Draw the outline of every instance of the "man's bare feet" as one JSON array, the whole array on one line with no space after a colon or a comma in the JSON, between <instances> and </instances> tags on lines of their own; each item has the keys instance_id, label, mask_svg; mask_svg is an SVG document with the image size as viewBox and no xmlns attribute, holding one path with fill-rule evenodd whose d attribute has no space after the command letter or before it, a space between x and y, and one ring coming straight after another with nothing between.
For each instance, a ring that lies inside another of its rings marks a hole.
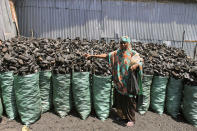
<instances>
[{"instance_id":1,"label":"man's bare feet","mask_svg":"<svg viewBox=\"0 0 197 131\"><path fill-rule=\"evenodd\" d=\"M130 121L129 122L128 121L126 125L128 126L126 127L133 127L134 126L134 122Z\"/></svg>"}]
</instances>

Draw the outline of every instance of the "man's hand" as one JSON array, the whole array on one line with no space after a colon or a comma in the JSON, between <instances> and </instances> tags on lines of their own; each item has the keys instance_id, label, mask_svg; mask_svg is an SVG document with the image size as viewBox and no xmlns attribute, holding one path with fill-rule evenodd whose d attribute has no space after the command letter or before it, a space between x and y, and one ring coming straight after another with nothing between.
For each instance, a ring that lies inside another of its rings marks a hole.
<instances>
[{"instance_id":1,"label":"man's hand","mask_svg":"<svg viewBox=\"0 0 197 131\"><path fill-rule=\"evenodd\" d=\"M91 57L91 55L87 54L86 54L83 56L87 59Z\"/></svg>"},{"instance_id":2,"label":"man's hand","mask_svg":"<svg viewBox=\"0 0 197 131\"><path fill-rule=\"evenodd\" d=\"M136 70L139 65L140 64L135 64L131 66L130 69L132 71Z\"/></svg>"}]
</instances>

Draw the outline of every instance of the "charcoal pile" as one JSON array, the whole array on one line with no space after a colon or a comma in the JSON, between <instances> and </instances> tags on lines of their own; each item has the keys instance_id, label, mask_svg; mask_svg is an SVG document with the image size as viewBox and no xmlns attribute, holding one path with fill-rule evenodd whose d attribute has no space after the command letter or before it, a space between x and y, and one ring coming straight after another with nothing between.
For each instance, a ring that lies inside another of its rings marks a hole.
<instances>
[{"instance_id":1,"label":"charcoal pile","mask_svg":"<svg viewBox=\"0 0 197 131\"><path fill-rule=\"evenodd\" d=\"M108 62L104 59L94 59L93 62L93 70L94 74L102 76L107 76L111 75L111 69L110 71L111 67L110 69Z\"/></svg>"},{"instance_id":2,"label":"charcoal pile","mask_svg":"<svg viewBox=\"0 0 197 131\"><path fill-rule=\"evenodd\" d=\"M73 71L78 72L85 72L90 71L92 66L91 61L86 59L84 56L84 54L92 52L91 51L91 42L90 42L87 40L86 39L80 40L80 38L76 38L72 40L71 39L71 44L70 49L71 49L73 53L71 53L75 56L73 56L72 65Z\"/></svg>"},{"instance_id":3,"label":"charcoal pile","mask_svg":"<svg viewBox=\"0 0 197 131\"><path fill-rule=\"evenodd\" d=\"M119 44L114 41L110 41L109 43L105 43L107 42L103 39L100 40L102 41L96 42L92 42L92 46L91 49L93 50L94 54L107 54L117 49L119 45ZM93 58L92 61L93 71L96 75L107 76L111 75L111 67L109 67L109 64L107 59L97 59Z\"/></svg>"},{"instance_id":4,"label":"charcoal pile","mask_svg":"<svg viewBox=\"0 0 197 131\"><path fill-rule=\"evenodd\" d=\"M106 76L111 74L111 70L107 61L109 60L92 58L93 59L86 59L83 55L87 53L92 54L107 54L119 48L118 42L112 40L108 43L103 39L99 40L93 40L89 41L86 39L74 38L76 39L63 39L59 38L55 39L41 39L33 38L19 37L17 38L13 38L7 41L3 41L0 47L0 72L5 72L12 71L16 74L21 75L31 74L36 72L40 70L52 70L56 74L66 74L70 73L72 68L76 72L84 72L89 71L93 68L94 73L97 75L101 75ZM133 49L137 51L141 56L144 60L144 73L148 75L169 76L180 79L185 79L189 83L193 85L197 85L197 62L187 57L183 50L171 47L169 47L164 44L152 44L154 43L145 44L139 43L133 43Z\"/></svg>"},{"instance_id":5,"label":"charcoal pile","mask_svg":"<svg viewBox=\"0 0 197 131\"><path fill-rule=\"evenodd\" d=\"M185 81L187 85L193 85L191 86L195 85L196 87L197 83L197 61L188 60L189 63L190 61L190 65L191 65L189 70L189 74L187 78L186 77L186 81Z\"/></svg>"},{"instance_id":6,"label":"charcoal pile","mask_svg":"<svg viewBox=\"0 0 197 131\"><path fill-rule=\"evenodd\" d=\"M71 40L69 39L64 39L58 38L54 43L52 49L54 49L55 53L55 56L52 58L55 58L55 62L54 66L53 71L55 74L69 74L71 71L72 60L75 58L73 52L73 50L71 46Z\"/></svg>"},{"instance_id":7,"label":"charcoal pile","mask_svg":"<svg viewBox=\"0 0 197 131\"><path fill-rule=\"evenodd\" d=\"M36 48L33 53L34 53L35 59L40 68L40 70L44 71L45 70L52 70L53 67L55 63L55 59L56 53L55 51L58 46L58 45L55 40L49 39L34 39L32 42Z\"/></svg>"},{"instance_id":8,"label":"charcoal pile","mask_svg":"<svg viewBox=\"0 0 197 131\"><path fill-rule=\"evenodd\" d=\"M169 47L164 44L160 45L158 44L148 43L150 44L135 43L134 50L135 50L140 53L140 54L144 60L144 73L147 74L152 75L167 76L171 76L178 79L184 79L190 83L193 84L197 84L197 76L196 69L197 63L193 60L187 57L187 56L183 50L172 47Z\"/></svg>"},{"instance_id":9,"label":"charcoal pile","mask_svg":"<svg viewBox=\"0 0 197 131\"><path fill-rule=\"evenodd\" d=\"M1 53L0 51L1 61L1 66L0 71L3 72L13 71L15 73L13 74L24 75L31 74L37 72L39 69L39 67L36 62L34 56L33 52L37 49L36 48L34 45L34 43L32 43L30 38L20 37L18 38L13 38L10 40L4 41L0 47Z\"/></svg>"}]
</instances>

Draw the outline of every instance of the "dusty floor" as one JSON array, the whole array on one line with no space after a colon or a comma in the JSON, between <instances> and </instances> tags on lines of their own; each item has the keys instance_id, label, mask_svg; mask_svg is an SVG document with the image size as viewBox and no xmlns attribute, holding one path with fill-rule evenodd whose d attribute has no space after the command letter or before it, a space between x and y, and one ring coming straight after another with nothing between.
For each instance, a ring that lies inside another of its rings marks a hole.
<instances>
[{"instance_id":1,"label":"dusty floor","mask_svg":"<svg viewBox=\"0 0 197 131\"><path fill-rule=\"evenodd\" d=\"M107 120L103 122L95 117L95 115L92 115L87 118L87 120L81 120L76 113L73 113L65 118L61 118L56 115L52 113L48 112L42 115L42 117L35 123L30 126L30 128L34 131L197 131L197 128L194 127L186 123L183 119L179 119L179 121L173 119L169 116L165 114L161 116L155 113L149 111L143 116L136 113L136 123L134 127L130 128L124 126L124 122L122 121L117 121L116 122L114 113L112 112L110 116ZM0 131L20 131L23 126L20 122L18 122L15 120L10 121L5 117L3 117L1 122L0 125Z\"/></svg>"}]
</instances>

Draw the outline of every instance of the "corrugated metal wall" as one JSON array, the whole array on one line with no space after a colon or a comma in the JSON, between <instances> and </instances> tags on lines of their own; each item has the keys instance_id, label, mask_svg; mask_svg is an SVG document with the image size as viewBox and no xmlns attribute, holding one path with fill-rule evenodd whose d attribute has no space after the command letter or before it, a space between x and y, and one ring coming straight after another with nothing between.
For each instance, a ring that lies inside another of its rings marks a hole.
<instances>
[{"instance_id":1,"label":"corrugated metal wall","mask_svg":"<svg viewBox=\"0 0 197 131\"><path fill-rule=\"evenodd\" d=\"M13 22L10 8L9 1L7 0L0 0L0 38L1 40L5 40L13 37L16 36L16 27L14 23Z\"/></svg>"},{"instance_id":2,"label":"corrugated metal wall","mask_svg":"<svg viewBox=\"0 0 197 131\"><path fill-rule=\"evenodd\" d=\"M60 37L64 38L69 37L73 38L78 36L80 37L92 39L98 39L102 37L107 38L118 38L123 35L129 35L133 40L154 41L172 41L172 45L176 46L180 46L181 44L183 33L185 30L185 40L190 40L194 41L197 40L197 4L193 3L184 3L176 2L162 3L151 1L153 2L141 2L117 0L116 1L104 0L18 0L16 6L18 16L19 26L22 35L31 36L31 30L33 30L36 37L46 37L55 38ZM188 52L193 52L195 44L189 43L184 43L184 49ZM193 56L193 53L188 55Z\"/></svg>"}]
</instances>

